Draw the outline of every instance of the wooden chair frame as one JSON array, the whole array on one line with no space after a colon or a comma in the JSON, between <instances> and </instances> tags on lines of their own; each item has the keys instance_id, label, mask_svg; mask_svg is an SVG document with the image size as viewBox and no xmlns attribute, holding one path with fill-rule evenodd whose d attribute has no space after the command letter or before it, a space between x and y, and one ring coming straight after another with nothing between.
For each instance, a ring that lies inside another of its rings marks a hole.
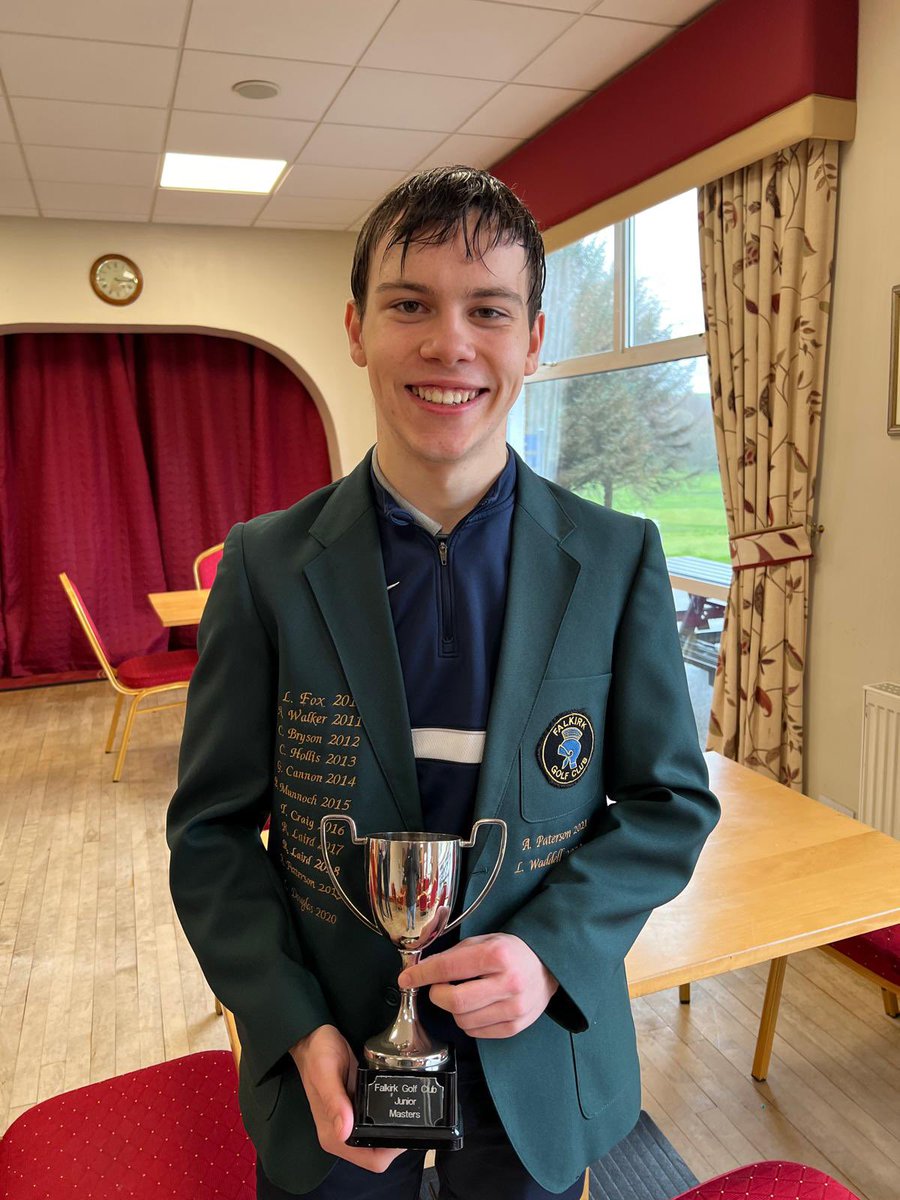
<instances>
[{"instance_id":1,"label":"wooden chair frame","mask_svg":"<svg viewBox=\"0 0 900 1200\"><path fill-rule=\"evenodd\" d=\"M141 703L145 698L188 688L188 681L161 684L139 689L128 687L119 680L116 670L108 660L80 601L67 574L62 571L59 578L80 624L107 679L117 694L116 703L105 747L105 754L112 751L124 697L131 697L113 776L113 783L120 780L134 721ZM159 712L184 705L187 701L185 696L179 700L140 709L141 713Z\"/></svg>"},{"instance_id":2,"label":"wooden chair frame","mask_svg":"<svg viewBox=\"0 0 900 1200\"><path fill-rule=\"evenodd\" d=\"M193 565L193 575L197 589L204 590L204 585L200 582L199 569L205 559L216 553L221 552L224 547L224 542L208 548L201 552L195 559Z\"/></svg>"},{"instance_id":3,"label":"wooden chair frame","mask_svg":"<svg viewBox=\"0 0 900 1200\"><path fill-rule=\"evenodd\" d=\"M771 959L751 1073L752 1077L760 1083L766 1080L770 1063L788 956ZM885 1014L893 1018L900 1018L900 997L883 977L849 958L831 945L823 945L818 948L843 966L848 967L881 990ZM691 997L691 984L687 983L679 986L679 998L682 1003L689 1004Z\"/></svg>"},{"instance_id":4,"label":"wooden chair frame","mask_svg":"<svg viewBox=\"0 0 900 1200\"><path fill-rule=\"evenodd\" d=\"M896 990L890 985L886 979L870 969L858 963L844 954L834 946L827 945L820 948L828 955L843 966L848 967L881 990L885 1014L893 1018L900 1016L900 999Z\"/></svg>"}]
</instances>

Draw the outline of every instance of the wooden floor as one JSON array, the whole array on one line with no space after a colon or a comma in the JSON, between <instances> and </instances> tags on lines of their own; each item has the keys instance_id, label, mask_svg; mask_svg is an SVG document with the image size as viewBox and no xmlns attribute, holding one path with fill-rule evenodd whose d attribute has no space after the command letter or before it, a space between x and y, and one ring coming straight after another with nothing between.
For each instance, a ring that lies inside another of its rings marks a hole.
<instances>
[{"instance_id":1,"label":"wooden floor","mask_svg":"<svg viewBox=\"0 0 900 1200\"><path fill-rule=\"evenodd\" d=\"M106 683L91 684L0 693L0 1131L35 1102L69 1088L201 1049L228 1047L224 1028L172 911L168 894L164 818L175 775L181 710L138 718L121 784L110 783L114 758L101 754L114 699ZM694 987L690 1007L670 991L634 1003L644 1070L645 1107L700 1179L758 1159L785 1157L818 1166L852 1188L862 1200L896 1200L900 1194L900 1022L884 1017L878 992L815 950L791 959L768 1084L755 1084L748 1075L765 982L765 968L747 968Z\"/></svg>"}]
</instances>

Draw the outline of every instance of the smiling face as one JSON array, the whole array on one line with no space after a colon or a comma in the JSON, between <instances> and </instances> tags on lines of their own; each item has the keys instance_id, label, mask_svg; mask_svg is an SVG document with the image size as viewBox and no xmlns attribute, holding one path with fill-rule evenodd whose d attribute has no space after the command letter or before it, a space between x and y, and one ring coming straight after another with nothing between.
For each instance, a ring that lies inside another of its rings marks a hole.
<instances>
[{"instance_id":1,"label":"smiling face","mask_svg":"<svg viewBox=\"0 0 900 1200\"><path fill-rule=\"evenodd\" d=\"M543 314L530 325L527 311L529 280L523 247L504 243L468 257L461 230L453 240L435 245L412 243L402 264L402 248L378 246L372 258L364 318L351 301L347 308L346 323L353 362L367 368L375 403L380 462L397 467L464 464L488 484L505 463L506 416L521 391L523 377L536 371L543 334Z\"/></svg>"}]
</instances>

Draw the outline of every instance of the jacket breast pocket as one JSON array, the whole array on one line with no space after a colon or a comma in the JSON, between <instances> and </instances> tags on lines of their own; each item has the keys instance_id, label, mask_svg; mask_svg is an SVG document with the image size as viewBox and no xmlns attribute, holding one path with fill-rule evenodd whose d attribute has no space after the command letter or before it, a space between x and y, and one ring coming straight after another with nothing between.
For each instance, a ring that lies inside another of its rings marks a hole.
<instances>
[{"instance_id":1,"label":"jacket breast pocket","mask_svg":"<svg viewBox=\"0 0 900 1200\"><path fill-rule=\"evenodd\" d=\"M605 800L603 792L602 755L606 708L611 674L580 677L545 679L541 686L520 750L521 810L523 819L530 822L550 821Z\"/></svg>"}]
</instances>

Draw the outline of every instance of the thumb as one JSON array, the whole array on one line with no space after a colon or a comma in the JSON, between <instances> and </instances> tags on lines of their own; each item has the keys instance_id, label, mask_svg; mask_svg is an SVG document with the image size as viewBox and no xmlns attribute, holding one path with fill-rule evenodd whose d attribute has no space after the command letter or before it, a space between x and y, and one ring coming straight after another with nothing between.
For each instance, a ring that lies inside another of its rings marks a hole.
<instances>
[{"instance_id":1,"label":"thumb","mask_svg":"<svg viewBox=\"0 0 900 1200\"><path fill-rule=\"evenodd\" d=\"M352 1132L353 1124L353 1114L351 1108L345 1097L343 1108L335 1108L331 1110L332 1114L332 1123L335 1135L341 1142L345 1142Z\"/></svg>"},{"instance_id":2,"label":"thumb","mask_svg":"<svg viewBox=\"0 0 900 1200\"><path fill-rule=\"evenodd\" d=\"M320 1078L317 1082L318 1097L326 1120L337 1138L343 1142L351 1134L353 1123L353 1112L343 1081L341 1073L337 1071L330 1071L325 1078Z\"/></svg>"}]
</instances>

